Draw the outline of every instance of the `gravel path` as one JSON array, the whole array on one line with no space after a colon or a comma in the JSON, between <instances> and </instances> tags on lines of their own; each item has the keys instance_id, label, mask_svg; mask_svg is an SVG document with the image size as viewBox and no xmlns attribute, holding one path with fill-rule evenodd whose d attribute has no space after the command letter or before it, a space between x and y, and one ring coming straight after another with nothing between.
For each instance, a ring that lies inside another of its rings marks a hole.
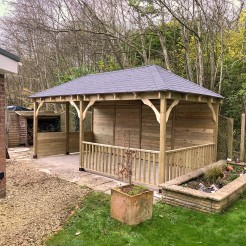
<instances>
[{"instance_id":1,"label":"gravel path","mask_svg":"<svg viewBox=\"0 0 246 246\"><path fill-rule=\"evenodd\" d=\"M11 160L7 161L7 197L4 199L0 199L0 245L8 246L21 245L36 245L42 245L45 238L51 233L60 228L68 217L72 210L83 198L89 191L87 188L82 188L78 185L60 179L54 176L39 171L32 165L32 161L29 152L11 152Z\"/></svg>"}]
</instances>

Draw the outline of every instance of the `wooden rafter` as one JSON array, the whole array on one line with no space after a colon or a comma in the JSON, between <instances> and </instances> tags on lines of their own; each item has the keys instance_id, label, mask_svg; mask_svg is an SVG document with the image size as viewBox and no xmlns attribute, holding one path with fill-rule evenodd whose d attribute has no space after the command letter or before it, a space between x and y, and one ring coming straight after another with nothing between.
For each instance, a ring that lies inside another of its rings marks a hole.
<instances>
[{"instance_id":1,"label":"wooden rafter","mask_svg":"<svg viewBox=\"0 0 246 246\"><path fill-rule=\"evenodd\" d=\"M160 113L152 103L149 99L145 98L141 98L142 102L146 105L150 107L154 112L156 116L157 121L160 123Z\"/></svg>"},{"instance_id":2,"label":"wooden rafter","mask_svg":"<svg viewBox=\"0 0 246 246\"><path fill-rule=\"evenodd\" d=\"M172 110L179 102L179 100L177 99L172 102L172 103L169 107L166 113L166 123L168 121L170 114Z\"/></svg>"}]
</instances>

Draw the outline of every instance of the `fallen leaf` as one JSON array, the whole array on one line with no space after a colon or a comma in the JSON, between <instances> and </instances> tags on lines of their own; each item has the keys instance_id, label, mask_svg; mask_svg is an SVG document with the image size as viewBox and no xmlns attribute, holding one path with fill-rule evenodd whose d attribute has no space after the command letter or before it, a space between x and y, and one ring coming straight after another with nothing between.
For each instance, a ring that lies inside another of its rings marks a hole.
<instances>
[{"instance_id":1,"label":"fallen leaf","mask_svg":"<svg viewBox=\"0 0 246 246\"><path fill-rule=\"evenodd\" d=\"M77 236L81 234L81 233L82 232L78 231L74 234Z\"/></svg>"},{"instance_id":2,"label":"fallen leaf","mask_svg":"<svg viewBox=\"0 0 246 246\"><path fill-rule=\"evenodd\" d=\"M159 215L160 218L163 218L163 215Z\"/></svg>"}]
</instances>

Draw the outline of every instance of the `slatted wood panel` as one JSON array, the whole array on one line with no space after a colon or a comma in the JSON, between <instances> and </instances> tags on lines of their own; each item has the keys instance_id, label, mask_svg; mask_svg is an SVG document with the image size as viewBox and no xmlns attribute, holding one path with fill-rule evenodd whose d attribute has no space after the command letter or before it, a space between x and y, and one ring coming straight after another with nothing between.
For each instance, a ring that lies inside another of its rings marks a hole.
<instances>
[{"instance_id":1,"label":"slatted wood panel","mask_svg":"<svg viewBox=\"0 0 246 246\"><path fill-rule=\"evenodd\" d=\"M84 161L86 169L100 173L106 174L113 177L119 177L119 172L121 168L121 164L124 163L126 156L126 151L133 151L133 173L132 180L135 181L146 184L157 185L158 183L158 161L159 151L153 151L133 148L129 148L117 146L108 145L92 143L88 142L84 142L85 152Z\"/></svg>"},{"instance_id":2,"label":"slatted wood panel","mask_svg":"<svg viewBox=\"0 0 246 246\"><path fill-rule=\"evenodd\" d=\"M174 116L174 149L178 148L182 148L191 146L207 144L213 142L214 128L214 123L212 118L212 114L207 104L201 103L197 103L183 102L175 107Z\"/></svg>"},{"instance_id":3,"label":"slatted wood panel","mask_svg":"<svg viewBox=\"0 0 246 246\"><path fill-rule=\"evenodd\" d=\"M97 143L109 144L113 145L114 143L114 137L115 107L113 103L109 104L107 103L99 104L101 103L96 103L94 107L93 116L93 125L94 141Z\"/></svg>"},{"instance_id":4,"label":"slatted wood panel","mask_svg":"<svg viewBox=\"0 0 246 246\"><path fill-rule=\"evenodd\" d=\"M168 175L168 180L165 181L167 181L188 173L208 165L211 164L216 161L215 158L215 144L205 144L207 145L202 145L184 148L166 151L166 160L165 164L168 165L169 174Z\"/></svg>"},{"instance_id":5,"label":"slatted wood panel","mask_svg":"<svg viewBox=\"0 0 246 246\"><path fill-rule=\"evenodd\" d=\"M136 148L141 148L140 143L140 133L141 127L140 129L141 119L141 103L140 101L138 102L131 101L127 102L120 102L116 103L116 115L114 131L115 143L116 146L122 146Z\"/></svg>"},{"instance_id":6,"label":"slatted wood panel","mask_svg":"<svg viewBox=\"0 0 246 246\"><path fill-rule=\"evenodd\" d=\"M94 130L95 142L105 144L124 146L128 146L133 147L152 150L159 150L159 142L160 126L152 109L146 105L142 104L141 101L128 101L118 102L104 102L95 104L94 109ZM203 103L185 102L180 100L180 103L172 110L167 123L167 133L166 138L167 150L205 144L213 142L214 127L214 123L212 119L212 114L207 104ZM152 102L159 111L159 100L152 100ZM167 102L167 108L172 103L169 99ZM130 142L129 139L129 133L130 135Z\"/></svg>"},{"instance_id":7,"label":"slatted wood panel","mask_svg":"<svg viewBox=\"0 0 246 246\"><path fill-rule=\"evenodd\" d=\"M65 136L66 136L65 132L51 132L49 133L38 133L38 156L47 156L52 155L65 154L66 152L66 140ZM69 152L71 153L75 152L79 152L79 133L77 132L73 132L69 133ZM85 139L89 141L93 141L93 133L91 132L85 132Z\"/></svg>"},{"instance_id":8,"label":"slatted wood panel","mask_svg":"<svg viewBox=\"0 0 246 246\"><path fill-rule=\"evenodd\" d=\"M142 123L141 144L141 148L146 149L155 150L159 150L160 132L160 126L152 109L148 106L143 104L142 109ZM172 114L171 112L166 128L167 126L166 144L167 149L171 149L171 144L172 124ZM157 100L153 101L153 103L158 110L159 112L160 108L160 105L159 100ZM170 106L170 102L168 102L167 104L168 108Z\"/></svg>"}]
</instances>

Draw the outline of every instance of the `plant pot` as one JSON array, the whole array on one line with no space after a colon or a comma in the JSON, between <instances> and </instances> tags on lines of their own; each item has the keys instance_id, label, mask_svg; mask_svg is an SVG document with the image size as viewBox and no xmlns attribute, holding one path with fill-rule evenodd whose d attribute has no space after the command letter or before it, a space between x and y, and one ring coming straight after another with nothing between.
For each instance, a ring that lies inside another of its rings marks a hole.
<instances>
[{"instance_id":1,"label":"plant pot","mask_svg":"<svg viewBox=\"0 0 246 246\"><path fill-rule=\"evenodd\" d=\"M152 218L153 200L153 191L147 190L146 190L139 194L135 195L130 195L125 193L120 190L120 188L116 188L111 190L111 217L123 223L130 225L135 225ZM125 187L126 187L130 185L126 185Z\"/></svg>"}]
</instances>

